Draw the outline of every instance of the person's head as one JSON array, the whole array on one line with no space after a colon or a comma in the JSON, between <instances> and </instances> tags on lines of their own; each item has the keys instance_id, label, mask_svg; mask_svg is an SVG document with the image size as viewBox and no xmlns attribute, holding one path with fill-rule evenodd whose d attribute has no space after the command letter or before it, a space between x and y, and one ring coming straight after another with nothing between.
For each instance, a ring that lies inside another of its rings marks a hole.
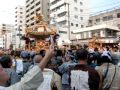
<instances>
[{"instance_id":1,"label":"person's head","mask_svg":"<svg viewBox=\"0 0 120 90\"><path fill-rule=\"evenodd\" d=\"M102 65L103 62L104 63L111 63L112 61L112 59L109 53L107 52L103 52L103 54L101 56L101 61L100 59Z\"/></svg>"},{"instance_id":2,"label":"person's head","mask_svg":"<svg viewBox=\"0 0 120 90\"><path fill-rule=\"evenodd\" d=\"M24 60L29 60L30 58L30 53L27 51L22 51L20 55Z\"/></svg>"},{"instance_id":3,"label":"person's head","mask_svg":"<svg viewBox=\"0 0 120 90\"><path fill-rule=\"evenodd\" d=\"M92 61L97 61L97 57L95 53L89 53L88 56L88 61L87 59L88 64L92 64Z\"/></svg>"},{"instance_id":4,"label":"person's head","mask_svg":"<svg viewBox=\"0 0 120 90\"><path fill-rule=\"evenodd\" d=\"M41 55L36 55L33 59L34 63L40 63L43 58Z\"/></svg>"},{"instance_id":5,"label":"person's head","mask_svg":"<svg viewBox=\"0 0 120 90\"><path fill-rule=\"evenodd\" d=\"M10 56L6 55L5 55L1 57L0 62L3 68L11 68L12 64L12 61Z\"/></svg>"},{"instance_id":6,"label":"person's head","mask_svg":"<svg viewBox=\"0 0 120 90\"><path fill-rule=\"evenodd\" d=\"M114 48L114 52L117 52L119 48L116 46Z\"/></svg>"},{"instance_id":7,"label":"person's head","mask_svg":"<svg viewBox=\"0 0 120 90\"><path fill-rule=\"evenodd\" d=\"M40 50L39 54L43 57L45 56L46 51L44 50Z\"/></svg>"},{"instance_id":8,"label":"person's head","mask_svg":"<svg viewBox=\"0 0 120 90\"><path fill-rule=\"evenodd\" d=\"M85 49L81 48L82 49L78 49L76 52L76 56L78 61L87 61L88 53L89 52Z\"/></svg>"},{"instance_id":9,"label":"person's head","mask_svg":"<svg viewBox=\"0 0 120 90\"><path fill-rule=\"evenodd\" d=\"M11 56L14 56L15 52L13 49L10 53Z\"/></svg>"},{"instance_id":10,"label":"person's head","mask_svg":"<svg viewBox=\"0 0 120 90\"><path fill-rule=\"evenodd\" d=\"M30 51L30 57L33 61L34 56L35 58L36 52L32 51L31 53Z\"/></svg>"},{"instance_id":11,"label":"person's head","mask_svg":"<svg viewBox=\"0 0 120 90\"><path fill-rule=\"evenodd\" d=\"M20 53L22 53L18 50L17 49L14 53L14 56L18 58L20 58Z\"/></svg>"},{"instance_id":12,"label":"person's head","mask_svg":"<svg viewBox=\"0 0 120 90\"><path fill-rule=\"evenodd\" d=\"M0 63L0 86L4 85L8 80L9 78L8 74L5 72Z\"/></svg>"},{"instance_id":13,"label":"person's head","mask_svg":"<svg viewBox=\"0 0 120 90\"><path fill-rule=\"evenodd\" d=\"M67 62L71 61L71 59L69 55L65 55L65 62Z\"/></svg>"},{"instance_id":14,"label":"person's head","mask_svg":"<svg viewBox=\"0 0 120 90\"><path fill-rule=\"evenodd\" d=\"M93 49L95 50L93 51L98 52L99 51L97 47Z\"/></svg>"},{"instance_id":15,"label":"person's head","mask_svg":"<svg viewBox=\"0 0 120 90\"><path fill-rule=\"evenodd\" d=\"M2 57L4 55L4 51L0 50L0 57Z\"/></svg>"},{"instance_id":16,"label":"person's head","mask_svg":"<svg viewBox=\"0 0 120 90\"><path fill-rule=\"evenodd\" d=\"M56 50L55 56L62 56L63 54L62 55L62 50Z\"/></svg>"},{"instance_id":17,"label":"person's head","mask_svg":"<svg viewBox=\"0 0 120 90\"><path fill-rule=\"evenodd\" d=\"M74 58L74 56L72 50L68 50L65 55L65 61L68 62L73 60Z\"/></svg>"}]
</instances>

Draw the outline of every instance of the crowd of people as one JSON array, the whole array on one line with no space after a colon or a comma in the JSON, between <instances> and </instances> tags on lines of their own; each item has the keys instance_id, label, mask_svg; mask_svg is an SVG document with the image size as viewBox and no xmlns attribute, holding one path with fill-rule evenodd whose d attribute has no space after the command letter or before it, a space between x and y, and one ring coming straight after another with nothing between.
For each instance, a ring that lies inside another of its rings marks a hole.
<instances>
[{"instance_id":1,"label":"crowd of people","mask_svg":"<svg viewBox=\"0 0 120 90\"><path fill-rule=\"evenodd\" d=\"M97 48L91 48L93 49L88 48L80 47L76 50L73 50L69 49L64 51L59 49L55 50L51 45L50 49L46 51L42 49L38 53L34 51L18 50L13 51L15 50L10 51L10 53L5 53L2 51L0 51L0 90L120 90L120 63L119 65L120 59L120 54L119 49L118 47L114 47L112 51L107 47L104 47L102 51Z\"/></svg>"}]
</instances>

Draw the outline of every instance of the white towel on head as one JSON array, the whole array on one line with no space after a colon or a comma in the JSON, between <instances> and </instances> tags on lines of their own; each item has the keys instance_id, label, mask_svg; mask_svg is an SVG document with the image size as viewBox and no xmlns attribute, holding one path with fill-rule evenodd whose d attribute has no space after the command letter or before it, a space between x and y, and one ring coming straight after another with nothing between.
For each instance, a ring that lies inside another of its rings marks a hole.
<instances>
[{"instance_id":1,"label":"white towel on head","mask_svg":"<svg viewBox=\"0 0 120 90\"><path fill-rule=\"evenodd\" d=\"M107 56L111 61L112 59L110 55L110 52L108 51L103 51L102 55L100 56Z\"/></svg>"}]
</instances>

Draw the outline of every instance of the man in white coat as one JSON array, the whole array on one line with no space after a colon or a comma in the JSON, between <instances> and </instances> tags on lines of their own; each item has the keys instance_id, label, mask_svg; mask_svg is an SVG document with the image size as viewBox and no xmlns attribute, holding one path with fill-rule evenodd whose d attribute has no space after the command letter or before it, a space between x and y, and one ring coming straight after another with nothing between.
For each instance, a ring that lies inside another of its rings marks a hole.
<instances>
[{"instance_id":1,"label":"man in white coat","mask_svg":"<svg viewBox=\"0 0 120 90\"><path fill-rule=\"evenodd\" d=\"M54 50L53 46L52 48L53 45L52 45L49 50L46 54L42 61L36 66L32 69L26 74L24 76L21 80L20 82L16 83L16 84L9 87L4 87L4 85L9 78L8 76L1 66L0 67L0 90L37 90L37 89L41 84L43 81L43 76L42 72L46 65L48 61L49 61L53 54Z\"/></svg>"}]
</instances>

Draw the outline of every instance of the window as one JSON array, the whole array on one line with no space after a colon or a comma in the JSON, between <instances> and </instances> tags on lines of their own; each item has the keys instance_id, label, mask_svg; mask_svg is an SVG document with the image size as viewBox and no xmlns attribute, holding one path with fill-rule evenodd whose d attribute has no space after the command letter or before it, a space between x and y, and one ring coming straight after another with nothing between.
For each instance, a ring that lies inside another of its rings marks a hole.
<instances>
[{"instance_id":1,"label":"window","mask_svg":"<svg viewBox=\"0 0 120 90\"><path fill-rule=\"evenodd\" d=\"M27 5L26 8L30 6L31 5Z\"/></svg>"},{"instance_id":2,"label":"window","mask_svg":"<svg viewBox=\"0 0 120 90\"><path fill-rule=\"evenodd\" d=\"M50 15L47 15L48 18L50 18Z\"/></svg>"},{"instance_id":3,"label":"window","mask_svg":"<svg viewBox=\"0 0 120 90\"><path fill-rule=\"evenodd\" d=\"M31 23L31 25L34 25L34 23Z\"/></svg>"},{"instance_id":4,"label":"window","mask_svg":"<svg viewBox=\"0 0 120 90\"><path fill-rule=\"evenodd\" d=\"M78 27L78 24L76 24L76 27Z\"/></svg>"},{"instance_id":5,"label":"window","mask_svg":"<svg viewBox=\"0 0 120 90\"><path fill-rule=\"evenodd\" d=\"M84 28L84 25L81 25L81 28Z\"/></svg>"},{"instance_id":6,"label":"window","mask_svg":"<svg viewBox=\"0 0 120 90\"><path fill-rule=\"evenodd\" d=\"M78 8L76 7L73 8L75 9L73 10L78 11Z\"/></svg>"},{"instance_id":7,"label":"window","mask_svg":"<svg viewBox=\"0 0 120 90\"><path fill-rule=\"evenodd\" d=\"M27 0L26 3L27 3L31 0Z\"/></svg>"},{"instance_id":8,"label":"window","mask_svg":"<svg viewBox=\"0 0 120 90\"><path fill-rule=\"evenodd\" d=\"M75 3L77 3L77 0L74 0Z\"/></svg>"},{"instance_id":9,"label":"window","mask_svg":"<svg viewBox=\"0 0 120 90\"><path fill-rule=\"evenodd\" d=\"M40 6L37 10L36 8L36 11L40 11Z\"/></svg>"},{"instance_id":10,"label":"window","mask_svg":"<svg viewBox=\"0 0 120 90\"><path fill-rule=\"evenodd\" d=\"M25 12L29 12L29 8L28 10Z\"/></svg>"},{"instance_id":11,"label":"window","mask_svg":"<svg viewBox=\"0 0 120 90\"><path fill-rule=\"evenodd\" d=\"M104 18L103 16L103 21L107 21L107 16L105 16Z\"/></svg>"},{"instance_id":12,"label":"window","mask_svg":"<svg viewBox=\"0 0 120 90\"><path fill-rule=\"evenodd\" d=\"M30 19L33 20L35 18L33 17Z\"/></svg>"},{"instance_id":13,"label":"window","mask_svg":"<svg viewBox=\"0 0 120 90\"><path fill-rule=\"evenodd\" d=\"M92 20L89 20L89 23L92 23Z\"/></svg>"},{"instance_id":14,"label":"window","mask_svg":"<svg viewBox=\"0 0 120 90\"><path fill-rule=\"evenodd\" d=\"M37 4L36 2L36 6L40 5L40 0Z\"/></svg>"},{"instance_id":15,"label":"window","mask_svg":"<svg viewBox=\"0 0 120 90\"><path fill-rule=\"evenodd\" d=\"M76 19L78 19L78 16L76 15L73 17Z\"/></svg>"},{"instance_id":16,"label":"window","mask_svg":"<svg viewBox=\"0 0 120 90\"><path fill-rule=\"evenodd\" d=\"M21 19L20 22L21 23L22 23Z\"/></svg>"},{"instance_id":17,"label":"window","mask_svg":"<svg viewBox=\"0 0 120 90\"><path fill-rule=\"evenodd\" d=\"M19 17L22 18L22 16Z\"/></svg>"},{"instance_id":18,"label":"window","mask_svg":"<svg viewBox=\"0 0 120 90\"><path fill-rule=\"evenodd\" d=\"M60 27L61 25L61 27L66 24L67 20L64 20L58 23Z\"/></svg>"},{"instance_id":19,"label":"window","mask_svg":"<svg viewBox=\"0 0 120 90\"><path fill-rule=\"evenodd\" d=\"M83 12L83 9L80 9L80 12Z\"/></svg>"},{"instance_id":20,"label":"window","mask_svg":"<svg viewBox=\"0 0 120 90\"><path fill-rule=\"evenodd\" d=\"M83 17L80 17L81 20L83 20Z\"/></svg>"},{"instance_id":21,"label":"window","mask_svg":"<svg viewBox=\"0 0 120 90\"><path fill-rule=\"evenodd\" d=\"M2 26L6 26L6 24L2 24Z\"/></svg>"},{"instance_id":22,"label":"window","mask_svg":"<svg viewBox=\"0 0 120 90\"><path fill-rule=\"evenodd\" d=\"M50 4L51 3L47 3L49 7Z\"/></svg>"},{"instance_id":23,"label":"window","mask_svg":"<svg viewBox=\"0 0 120 90\"><path fill-rule=\"evenodd\" d=\"M25 21L28 23L29 21L30 20Z\"/></svg>"},{"instance_id":24,"label":"window","mask_svg":"<svg viewBox=\"0 0 120 90\"><path fill-rule=\"evenodd\" d=\"M100 18L99 18L95 20L97 21L95 22L100 22Z\"/></svg>"},{"instance_id":25,"label":"window","mask_svg":"<svg viewBox=\"0 0 120 90\"><path fill-rule=\"evenodd\" d=\"M29 9L33 9L35 7L33 6Z\"/></svg>"},{"instance_id":26,"label":"window","mask_svg":"<svg viewBox=\"0 0 120 90\"><path fill-rule=\"evenodd\" d=\"M59 14L56 16L61 17L66 15L66 12L64 12Z\"/></svg>"},{"instance_id":27,"label":"window","mask_svg":"<svg viewBox=\"0 0 120 90\"><path fill-rule=\"evenodd\" d=\"M111 16L108 16L108 20L113 20L113 15L109 15Z\"/></svg>"},{"instance_id":28,"label":"window","mask_svg":"<svg viewBox=\"0 0 120 90\"><path fill-rule=\"evenodd\" d=\"M83 2L80 2L80 5L83 5Z\"/></svg>"},{"instance_id":29,"label":"window","mask_svg":"<svg viewBox=\"0 0 120 90\"><path fill-rule=\"evenodd\" d=\"M47 9L48 12L51 10Z\"/></svg>"},{"instance_id":30,"label":"window","mask_svg":"<svg viewBox=\"0 0 120 90\"><path fill-rule=\"evenodd\" d=\"M117 16L117 18L120 18L120 13L118 13Z\"/></svg>"},{"instance_id":31,"label":"window","mask_svg":"<svg viewBox=\"0 0 120 90\"><path fill-rule=\"evenodd\" d=\"M74 26L73 22L72 24L71 22L71 26Z\"/></svg>"},{"instance_id":32,"label":"window","mask_svg":"<svg viewBox=\"0 0 120 90\"><path fill-rule=\"evenodd\" d=\"M33 4L34 2L34 0L30 3Z\"/></svg>"},{"instance_id":33,"label":"window","mask_svg":"<svg viewBox=\"0 0 120 90\"><path fill-rule=\"evenodd\" d=\"M65 31L59 31L59 33L67 34L67 32Z\"/></svg>"},{"instance_id":34,"label":"window","mask_svg":"<svg viewBox=\"0 0 120 90\"><path fill-rule=\"evenodd\" d=\"M29 17L29 13L27 16L26 14L26 18Z\"/></svg>"},{"instance_id":35,"label":"window","mask_svg":"<svg viewBox=\"0 0 120 90\"><path fill-rule=\"evenodd\" d=\"M30 14L33 15L35 13L33 12Z\"/></svg>"},{"instance_id":36,"label":"window","mask_svg":"<svg viewBox=\"0 0 120 90\"><path fill-rule=\"evenodd\" d=\"M23 12L20 12L20 14L23 14Z\"/></svg>"}]
</instances>

